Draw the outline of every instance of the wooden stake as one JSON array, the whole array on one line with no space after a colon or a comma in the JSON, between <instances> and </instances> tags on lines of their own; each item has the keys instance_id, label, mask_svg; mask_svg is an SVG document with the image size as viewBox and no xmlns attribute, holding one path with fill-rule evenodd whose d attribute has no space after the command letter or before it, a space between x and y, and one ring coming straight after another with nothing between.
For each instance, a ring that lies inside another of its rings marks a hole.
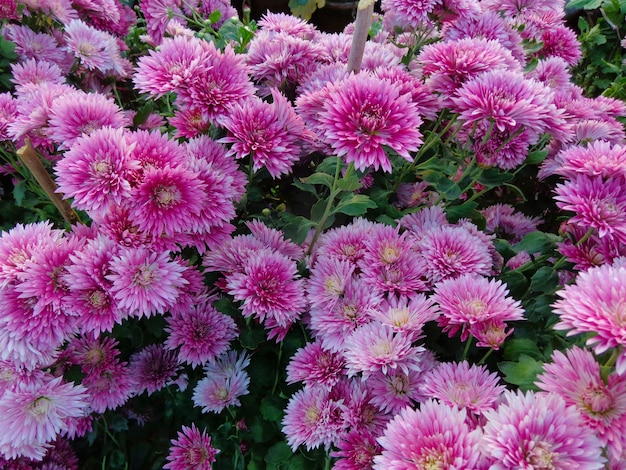
<instances>
[{"instance_id":1,"label":"wooden stake","mask_svg":"<svg viewBox=\"0 0 626 470\"><path fill-rule=\"evenodd\" d=\"M352 43L347 67L349 72L359 73L366 43L368 37L369 31L373 22L373 16L375 0L360 0L358 4Z\"/></svg>"},{"instance_id":2,"label":"wooden stake","mask_svg":"<svg viewBox=\"0 0 626 470\"><path fill-rule=\"evenodd\" d=\"M62 199L62 195L56 192L57 186L53 179L43 165L38 154L33 147L29 139L26 139L25 145L17 150L17 154L23 164L27 167L38 183L61 214L66 223L72 225L80 222L79 217L66 200Z\"/></svg>"}]
</instances>

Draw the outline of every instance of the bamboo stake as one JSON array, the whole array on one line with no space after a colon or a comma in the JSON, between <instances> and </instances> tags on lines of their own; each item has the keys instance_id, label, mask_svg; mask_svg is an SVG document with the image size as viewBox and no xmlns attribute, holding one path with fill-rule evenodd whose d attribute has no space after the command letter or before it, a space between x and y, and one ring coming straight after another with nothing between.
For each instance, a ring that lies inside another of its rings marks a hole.
<instances>
[{"instance_id":1,"label":"bamboo stake","mask_svg":"<svg viewBox=\"0 0 626 470\"><path fill-rule=\"evenodd\" d=\"M373 22L373 16L375 0L359 0L356 17L352 43L347 67L349 72L358 73L360 69L364 52L365 46L370 29Z\"/></svg>"},{"instance_id":2,"label":"bamboo stake","mask_svg":"<svg viewBox=\"0 0 626 470\"><path fill-rule=\"evenodd\" d=\"M70 225L80 222L79 217L66 200L62 199L62 195L56 192L57 186L53 179L43 165L37 153L33 147L29 139L26 139L24 146L17 150L17 154L21 161L28 169L49 198L61 214L66 223Z\"/></svg>"}]
</instances>

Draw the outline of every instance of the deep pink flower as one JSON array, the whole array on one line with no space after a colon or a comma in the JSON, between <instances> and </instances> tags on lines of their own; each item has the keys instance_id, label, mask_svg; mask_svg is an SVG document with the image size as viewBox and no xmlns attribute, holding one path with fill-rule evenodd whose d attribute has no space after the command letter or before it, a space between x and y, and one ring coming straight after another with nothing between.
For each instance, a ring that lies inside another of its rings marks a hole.
<instances>
[{"instance_id":1,"label":"deep pink flower","mask_svg":"<svg viewBox=\"0 0 626 470\"><path fill-rule=\"evenodd\" d=\"M373 465L375 455L379 454L382 450L381 446L376 442L376 438L372 433L359 430L354 430L349 432L345 435L335 444L338 450L330 452L330 456L337 458L333 466L333 470L370 470Z\"/></svg>"},{"instance_id":2,"label":"deep pink flower","mask_svg":"<svg viewBox=\"0 0 626 470\"><path fill-rule=\"evenodd\" d=\"M422 382L423 372L409 369L407 372L397 369L393 370L391 369L384 373L380 371L374 373L368 377L366 384L371 393L371 403L378 409L386 413L397 414L404 408L408 406L414 407L415 403L424 401L427 397L420 389ZM419 366L422 367L422 361Z\"/></svg>"},{"instance_id":3,"label":"deep pink flower","mask_svg":"<svg viewBox=\"0 0 626 470\"><path fill-rule=\"evenodd\" d=\"M566 286L556 294L561 298L554 304L554 313L560 317L554 328L558 330L568 330L568 335L583 334L593 334L587 340L587 345L591 347L596 354L601 354L612 348L620 348L626 344L626 328L623 323L621 311L626 293L626 267L621 263L614 265L605 265L592 268L578 275L574 284ZM623 350L618 357L616 365L617 372L621 375L626 372L626 354Z\"/></svg>"},{"instance_id":4,"label":"deep pink flower","mask_svg":"<svg viewBox=\"0 0 626 470\"><path fill-rule=\"evenodd\" d=\"M33 58L11 65L11 72L13 76L13 81L18 92L21 90L27 90L29 84L35 85L42 82L61 84L65 83L65 78L62 71L57 64L43 60Z\"/></svg>"},{"instance_id":5,"label":"deep pink flower","mask_svg":"<svg viewBox=\"0 0 626 470\"><path fill-rule=\"evenodd\" d=\"M481 443L481 451L490 458L490 470L508 470L514 468L540 468L549 465L553 468L575 468L591 470L604 468L601 445L591 429L585 427L577 410L572 406L567 406L565 401L558 395L550 393L517 392L505 391L504 395L505 401L495 410L486 411L487 423L483 429L484 434Z\"/></svg>"},{"instance_id":6,"label":"deep pink flower","mask_svg":"<svg viewBox=\"0 0 626 470\"><path fill-rule=\"evenodd\" d=\"M600 177L593 177L585 175L579 175L570 180L556 186L556 194L555 199L560 209L575 212L574 216L570 218L569 222L580 226L585 229L594 228L600 238L607 237L614 238L623 243L626 242L626 193L624 189L625 179L619 176L604 179Z\"/></svg>"},{"instance_id":7,"label":"deep pink flower","mask_svg":"<svg viewBox=\"0 0 626 470\"><path fill-rule=\"evenodd\" d=\"M303 120L297 116L292 106L280 92L272 87L271 92L273 103L265 102L256 97L234 104L230 107L227 113L217 121L228 130L228 135L218 141L232 144L228 154L240 159L250 155L253 162L253 169L257 171L264 166L273 178L277 178L281 175L290 173L294 163L300 159L307 140L312 141L315 137L305 128Z\"/></svg>"},{"instance_id":8,"label":"deep pink flower","mask_svg":"<svg viewBox=\"0 0 626 470\"><path fill-rule=\"evenodd\" d=\"M134 146L129 142L128 133L123 129L106 127L97 130L88 135L79 137L71 149L64 154L63 158L56 163L55 170L59 192L63 193L66 198L73 198L73 203L75 208L91 211L100 211L113 204L121 204L130 194L130 184L129 180L132 171L139 167L137 161L131 158L131 152Z\"/></svg>"},{"instance_id":9,"label":"deep pink flower","mask_svg":"<svg viewBox=\"0 0 626 470\"><path fill-rule=\"evenodd\" d=\"M170 317L166 318L167 324L165 330L168 336L164 344L166 348L174 350L178 349L177 353L180 362L185 362L193 366L201 365L208 361L212 361L227 351L231 341L237 337L237 326L232 318L219 312L207 301L196 305L190 306L189 310L177 312Z\"/></svg>"},{"instance_id":10,"label":"deep pink flower","mask_svg":"<svg viewBox=\"0 0 626 470\"><path fill-rule=\"evenodd\" d=\"M525 75L527 78L531 78L543 83L558 93L571 86L571 76L569 70L569 66L561 57L551 57L545 59L539 60L536 67Z\"/></svg>"},{"instance_id":11,"label":"deep pink flower","mask_svg":"<svg viewBox=\"0 0 626 470\"><path fill-rule=\"evenodd\" d=\"M48 131L51 139L59 144L59 149L70 149L78 137L91 134L96 130L104 127L117 128L125 127L130 124L115 102L101 93L87 93L80 91L65 94L54 100L50 112L49 127Z\"/></svg>"},{"instance_id":12,"label":"deep pink flower","mask_svg":"<svg viewBox=\"0 0 626 470\"><path fill-rule=\"evenodd\" d=\"M89 395L89 405L92 410L97 413L103 413L107 410L113 410L126 403L131 396L137 392L135 379L131 375L138 371L128 368L125 363L121 363L118 361L110 361L109 363L95 370L88 371L83 378L81 384L86 388Z\"/></svg>"},{"instance_id":13,"label":"deep pink flower","mask_svg":"<svg viewBox=\"0 0 626 470\"><path fill-rule=\"evenodd\" d=\"M578 174L593 177L599 176L603 178L609 178L613 176L622 176L626 177L626 146L615 144L601 140L595 140L585 146L579 145L575 145L562 149L555 157L560 166L554 171L558 174L567 178L574 179Z\"/></svg>"},{"instance_id":14,"label":"deep pink flower","mask_svg":"<svg viewBox=\"0 0 626 470\"><path fill-rule=\"evenodd\" d=\"M278 33L284 33L306 40L312 40L321 35L314 25L302 19L292 15L279 12L275 12L267 11L260 19L257 23L263 30Z\"/></svg>"},{"instance_id":15,"label":"deep pink flower","mask_svg":"<svg viewBox=\"0 0 626 470\"><path fill-rule=\"evenodd\" d=\"M0 141L9 140L8 128L9 124L13 122L17 114L17 102L10 92L3 93L0 93Z\"/></svg>"},{"instance_id":16,"label":"deep pink flower","mask_svg":"<svg viewBox=\"0 0 626 470\"><path fill-rule=\"evenodd\" d=\"M179 366L175 352L168 350L161 344L152 344L145 347L131 356L129 362L129 372L135 394L140 394L147 391L148 396L161 389L173 383L176 375L179 370Z\"/></svg>"},{"instance_id":17,"label":"deep pink flower","mask_svg":"<svg viewBox=\"0 0 626 470\"><path fill-rule=\"evenodd\" d=\"M262 321L267 317L271 317L280 325L288 325L304 311L306 304L303 288L303 280L298 279L296 263L283 255L268 249L262 249L255 253L248 259L244 261L244 272L234 273L227 277L226 287L235 300L242 301L241 312L246 317L253 316Z\"/></svg>"},{"instance_id":18,"label":"deep pink flower","mask_svg":"<svg viewBox=\"0 0 626 470\"><path fill-rule=\"evenodd\" d=\"M155 252L146 247L124 248L110 261L110 273L104 277L112 282L111 291L118 304L119 308L134 316L142 317L164 312L175 303L182 289L189 282L181 275L186 269L180 262L170 261L168 252Z\"/></svg>"},{"instance_id":19,"label":"deep pink flower","mask_svg":"<svg viewBox=\"0 0 626 470\"><path fill-rule=\"evenodd\" d=\"M172 14L179 16L183 16L181 9L183 1L179 0L143 0L138 4L146 21L146 25L150 39L155 45L159 45L163 41L163 36L168 25L172 18Z\"/></svg>"},{"instance_id":20,"label":"deep pink flower","mask_svg":"<svg viewBox=\"0 0 626 470\"><path fill-rule=\"evenodd\" d=\"M510 205L498 203L487 207L479 212L486 218L486 226L485 231L488 233L493 233L497 234L499 238L504 238L509 240L513 243L517 243L527 234L536 230L538 225L541 221L539 218L526 216L520 212L516 212L514 207Z\"/></svg>"},{"instance_id":21,"label":"deep pink flower","mask_svg":"<svg viewBox=\"0 0 626 470\"><path fill-rule=\"evenodd\" d=\"M191 427L182 426L182 430L178 432L178 439L172 439L169 453L166 458L168 462L163 468L170 470L210 470L212 462L215 462L215 455L220 451L211 446L211 436L204 431L200 432L193 422Z\"/></svg>"},{"instance_id":22,"label":"deep pink flower","mask_svg":"<svg viewBox=\"0 0 626 470\"><path fill-rule=\"evenodd\" d=\"M57 64L63 72L69 71L69 67L73 59L59 45L59 43L52 35L40 32L36 32L26 25L9 24L5 26L8 39L16 45L15 51L18 55L20 62L29 59L45 60L49 62ZM68 65L68 58L70 60Z\"/></svg>"},{"instance_id":23,"label":"deep pink flower","mask_svg":"<svg viewBox=\"0 0 626 470\"><path fill-rule=\"evenodd\" d=\"M375 229L376 225L368 220L359 217L355 219L348 225L333 228L323 233L320 237L313 253L316 258L335 258L339 260L346 260L356 267L360 259L362 259L366 250L365 242L369 236Z\"/></svg>"},{"instance_id":24,"label":"deep pink flower","mask_svg":"<svg viewBox=\"0 0 626 470\"><path fill-rule=\"evenodd\" d=\"M442 315L438 318L438 323L451 338L461 329L461 340L465 341L468 337L470 332L469 327L491 320L498 320L503 322L523 319L523 310L520 302L508 296L508 290L505 284L498 280L491 280L475 274L466 274L454 279L448 279L436 284L434 295L430 298L438 304Z\"/></svg>"},{"instance_id":25,"label":"deep pink flower","mask_svg":"<svg viewBox=\"0 0 626 470\"><path fill-rule=\"evenodd\" d=\"M365 170L371 166L375 169L381 168L388 173L392 171L391 164L384 148L388 146L409 162L413 159L409 153L417 150L422 142L419 126L422 122L417 106L407 94L400 94L400 88L389 81L376 79L365 73L361 73L350 77L343 82L341 87L331 90L325 108L320 114L319 119L325 141L348 163L353 162L357 170Z\"/></svg>"},{"instance_id":26,"label":"deep pink flower","mask_svg":"<svg viewBox=\"0 0 626 470\"><path fill-rule=\"evenodd\" d=\"M419 411L406 406L388 425L384 433L378 440L383 449L381 454L374 458L374 470L406 470L418 468L475 468L480 456L479 440L481 435L476 431L471 432L466 422L466 411L432 400L421 403Z\"/></svg>"},{"instance_id":27,"label":"deep pink flower","mask_svg":"<svg viewBox=\"0 0 626 470\"><path fill-rule=\"evenodd\" d=\"M326 350L319 341L309 343L304 347L299 349L295 352L286 368L287 376L287 383L303 382L307 386L320 386L330 390L341 378L344 371L344 362L343 357L336 352Z\"/></svg>"},{"instance_id":28,"label":"deep pink flower","mask_svg":"<svg viewBox=\"0 0 626 470\"><path fill-rule=\"evenodd\" d=\"M564 25L558 24L548 28L544 29L539 39L544 46L534 54L537 56L541 56L545 58L555 57L559 57L563 59L571 66L575 66L582 56L581 46L575 31Z\"/></svg>"}]
</instances>

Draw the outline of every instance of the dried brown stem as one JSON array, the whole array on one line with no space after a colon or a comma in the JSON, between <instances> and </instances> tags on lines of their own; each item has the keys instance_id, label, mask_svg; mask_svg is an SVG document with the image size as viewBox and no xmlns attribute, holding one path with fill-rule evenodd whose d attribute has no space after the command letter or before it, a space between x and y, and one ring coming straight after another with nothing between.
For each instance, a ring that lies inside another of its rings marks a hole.
<instances>
[{"instance_id":1,"label":"dried brown stem","mask_svg":"<svg viewBox=\"0 0 626 470\"><path fill-rule=\"evenodd\" d=\"M360 69L367 39L373 20L374 5L375 1L373 0L360 0L358 6L354 29L352 45L351 46L348 64L348 71L351 72L358 73Z\"/></svg>"},{"instance_id":2,"label":"dried brown stem","mask_svg":"<svg viewBox=\"0 0 626 470\"><path fill-rule=\"evenodd\" d=\"M37 153L27 138L25 145L17 150L17 154L21 161L28 169L60 213L65 221L70 225L80 222L79 217L66 200L62 199L62 195L56 192L57 186L56 184L42 163Z\"/></svg>"}]
</instances>

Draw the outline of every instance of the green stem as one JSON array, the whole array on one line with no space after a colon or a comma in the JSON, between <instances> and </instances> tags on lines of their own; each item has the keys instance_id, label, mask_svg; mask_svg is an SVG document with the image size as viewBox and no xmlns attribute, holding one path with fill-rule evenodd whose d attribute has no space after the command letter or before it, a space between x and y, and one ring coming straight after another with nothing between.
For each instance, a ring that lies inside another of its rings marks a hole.
<instances>
[{"instance_id":1,"label":"green stem","mask_svg":"<svg viewBox=\"0 0 626 470\"><path fill-rule=\"evenodd\" d=\"M281 340L278 352L277 364L275 377L274 382L272 389L272 395L273 397L276 393L277 387L278 387L279 377L281 369L280 365L281 365L282 356L283 352L283 343Z\"/></svg>"},{"instance_id":2,"label":"green stem","mask_svg":"<svg viewBox=\"0 0 626 470\"><path fill-rule=\"evenodd\" d=\"M478 363L478 365L482 365L491 354L494 350L493 348L490 348L481 359Z\"/></svg>"},{"instance_id":3,"label":"green stem","mask_svg":"<svg viewBox=\"0 0 626 470\"><path fill-rule=\"evenodd\" d=\"M473 335L471 334L470 333L467 339L463 353L462 360L466 360L468 355L471 344L473 341Z\"/></svg>"},{"instance_id":4,"label":"green stem","mask_svg":"<svg viewBox=\"0 0 626 470\"><path fill-rule=\"evenodd\" d=\"M619 355L621 351L621 347L618 347L614 348L611 355L607 360L603 367L612 367L614 366Z\"/></svg>"}]
</instances>

